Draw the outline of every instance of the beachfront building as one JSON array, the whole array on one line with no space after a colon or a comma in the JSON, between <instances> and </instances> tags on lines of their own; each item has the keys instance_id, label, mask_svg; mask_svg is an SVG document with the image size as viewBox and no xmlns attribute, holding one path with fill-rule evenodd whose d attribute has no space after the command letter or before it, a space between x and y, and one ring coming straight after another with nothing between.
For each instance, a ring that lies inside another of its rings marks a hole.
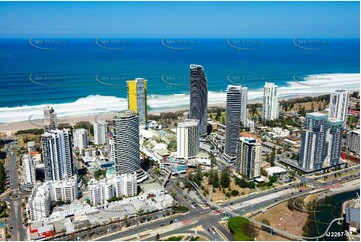
<instances>
[{"instance_id":1,"label":"beachfront building","mask_svg":"<svg viewBox=\"0 0 361 242\"><path fill-rule=\"evenodd\" d=\"M360 153L360 129L356 130L353 130L349 132L348 131L347 137L346 144L349 150L353 152L354 152L359 155Z\"/></svg>"},{"instance_id":2,"label":"beachfront building","mask_svg":"<svg viewBox=\"0 0 361 242\"><path fill-rule=\"evenodd\" d=\"M177 124L177 157L179 158L183 158L187 160L190 158L194 158L197 154L199 151L199 132L200 134L199 125L199 121L194 119L188 119L183 122Z\"/></svg>"},{"instance_id":3,"label":"beachfront building","mask_svg":"<svg viewBox=\"0 0 361 242\"><path fill-rule=\"evenodd\" d=\"M72 138L70 129L57 130L52 130L45 133L41 136L42 153L42 157L44 165L45 180L49 181L53 180L54 181L70 178L74 175L73 159L72 150Z\"/></svg>"},{"instance_id":4,"label":"beachfront building","mask_svg":"<svg viewBox=\"0 0 361 242\"><path fill-rule=\"evenodd\" d=\"M126 174L118 175L109 179L103 179L99 181L93 179L89 182L88 186L90 203L95 206L104 204L108 203L110 199L115 198L136 196L138 192L137 187L138 189L137 180L137 173L135 172L131 174Z\"/></svg>"},{"instance_id":5,"label":"beachfront building","mask_svg":"<svg viewBox=\"0 0 361 242\"><path fill-rule=\"evenodd\" d=\"M128 174L132 173L137 172L138 176L138 182L144 181L147 177L146 173L141 169L140 164L140 155L139 132L139 122L138 117L132 110L126 110L119 113L112 118L113 126L114 155L114 160L115 170L117 175Z\"/></svg>"},{"instance_id":6,"label":"beachfront building","mask_svg":"<svg viewBox=\"0 0 361 242\"><path fill-rule=\"evenodd\" d=\"M190 100L189 119L194 119L199 120L199 124L200 134L207 134L207 128L208 96L208 88L207 79L202 66L201 65L191 64L190 67Z\"/></svg>"},{"instance_id":7,"label":"beachfront building","mask_svg":"<svg viewBox=\"0 0 361 242\"><path fill-rule=\"evenodd\" d=\"M88 130L84 129L85 128L81 128L79 129L75 129L74 134L74 148L78 148L80 151L81 152L85 147L89 145L88 134Z\"/></svg>"},{"instance_id":8,"label":"beachfront building","mask_svg":"<svg viewBox=\"0 0 361 242\"><path fill-rule=\"evenodd\" d=\"M241 105L240 120L242 124L244 127L248 127L248 120L249 122L248 115L247 107L248 99L248 88L246 87L242 87L241 90L242 94L241 101Z\"/></svg>"},{"instance_id":9,"label":"beachfront building","mask_svg":"<svg viewBox=\"0 0 361 242\"><path fill-rule=\"evenodd\" d=\"M265 121L278 119L279 115L279 106L278 87L273 83L267 83L266 81L264 88L263 102L262 115L262 119Z\"/></svg>"},{"instance_id":10,"label":"beachfront building","mask_svg":"<svg viewBox=\"0 0 361 242\"><path fill-rule=\"evenodd\" d=\"M337 90L332 93L331 92L328 117L330 119L342 120L346 125L347 116L348 112L348 104L349 100L350 92L345 90Z\"/></svg>"},{"instance_id":11,"label":"beachfront building","mask_svg":"<svg viewBox=\"0 0 361 242\"><path fill-rule=\"evenodd\" d=\"M102 145L106 144L107 140L107 136L108 128L107 123L104 121L98 121L93 124L94 136L94 144L98 145Z\"/></svg>"},{"instance_id":12,"label":"beachfront building","mask_svg":"<svg viewBox=\"0 0 361 242\"><path fill-rule=\"evenodd\" d=\"M249 179L260 177L261 173L262 149L261 143L257 143L256 139L252 138L244 137L239 137L237 144L237 156L235 164L236 164L236 169L244 178Z\"/></svg>"},{"instance_id":13,"label":"beachfront building","mask_svg":"<svg viewBox=\"0 0 361 242\"><path fill-rule=\"evenodd\" d=\"M50 214L50 210L51 202L49 190L42 186L41 186L34 189L33 190L28 202L28 211L29 217L32 222L40 221L44 218L48 217Z\"/></svg>"},{"instance_id":14,"label":"beachfront building","mask_svg":"<svg viewBox=\"0 0 361 242\"><path fill-rule=\"evenodd\" d=\"M23 155L22 157L23 181L25 187L28 188L32 188L35 184L36 180L35 179L35 163L31 156L29 155Z\"/></svg>"},{"instance_id":15,"label":"beachfront building","mask_svg":"<svg viewBox=\"0 0 361 242\"><path fill-rule=\"evenodd\" d=\"M225 143L224 156L228 162L232 162L236 159L237 146L237 142L239 138L240 130L241 115L242 105L242 100L243 100L242 96L244 93L241 86L237 86L229 85L227 88L226 114L226 134Z\"/></svg>"},{"instance_id":16,"label":"beachfront building","mask_svg":"<svg viewBox=\"0 0 361 242\"><path fill-rule=\"evenodd\" d=\"M298 163L299 167L310 171L319 169L330 166L339 164L342 141L343 121L335 119L328 119L327 114L316 112L306 114L306 118L304 123L304 127L302 133L300 153L300 157Z\"/></svg>"},{"instance_id":17,"label":"beachfront building","mask_svg":"<svg viewBox=\"0 0 361 242\"><path fill-rule=\"evenodd\" d=\"M142 78L136 78L135 80L131 80L127 81L128 104L128 109L133 111L138 115L140 127L145 128L147 123L147 98L146 94L147 86L147 80L146 80Z\"/></svg>"},{"instance_id":18,"label":"beachfront building","mask_svg":"<svg viewBox=\"0 0 361 242\"><path fill-rule=\"evenodd\" d=\"M44 124L44 132L47 132L51 130L55 130L57 126L57 115L53 108L49 106L47 106L43 108L44 118L43 122Z\"/></svg>"}]
</instances>

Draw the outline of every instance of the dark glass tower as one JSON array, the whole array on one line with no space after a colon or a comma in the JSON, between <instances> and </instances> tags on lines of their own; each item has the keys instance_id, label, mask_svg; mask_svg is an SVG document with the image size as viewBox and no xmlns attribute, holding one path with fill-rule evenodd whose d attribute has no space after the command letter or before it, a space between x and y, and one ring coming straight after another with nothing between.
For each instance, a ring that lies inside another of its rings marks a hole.
<instances>
[{"instance_id":1,"label":"dark glass tower","mask_svg":"<svg viewBox=\"0 0 361 242\"><path fill-rule=\"evenodd\" d=\"M199 120L200 134L207 134L207 127L208 95L208 91L207 80L204 71L203 67L201 65L192 64L190 67L190 102L189 119L195 119Z\"/></svg>"}]
</instances>

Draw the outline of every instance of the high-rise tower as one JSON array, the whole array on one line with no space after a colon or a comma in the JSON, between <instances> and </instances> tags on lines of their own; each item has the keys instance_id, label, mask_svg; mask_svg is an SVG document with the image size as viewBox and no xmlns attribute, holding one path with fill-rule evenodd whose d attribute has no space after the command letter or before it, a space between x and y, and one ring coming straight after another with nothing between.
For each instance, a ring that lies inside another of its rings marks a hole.
<instances>
[{"instance_id":1,"label":"high-rise tower","mask_svg":"<svg viewBox=\"0 0 361 242\"><path fill-rule=\"evenodd\" d=\"M203 67L201 65L192 64L190 67L190 102L189 119L195 119L199 120L200 134L207 134L207 128L208 96L208 86L206 77L204 71Z\"/></svg>"},{"instance_id":2,"label":"high-rise tower","mask_svg":"<svg viewBox=\"0 0 361 242\"><path fill-rule=\"evenodd\" d=\"M278 119L279 115L279 103L278 90L277 86L273 83L267 83L266 81L264 88L263 102L262 115L262 119L265 121Z\"/></svg>"},{"instance_id":3,"label":"high-rise tower","mask_svg":"<svg viewBox=\"0 0 361 242\"><path fill-rule=\"evenodd\" d=\"M146 94L147 86L147 80L146 80L142 78L137 78L134 80L127 81L128 104L128 109L133 111L138 115L139 119L139 125L142 127L146 127L147 119L147 98Z\"/></svg>"},{"instance_id":4,"label":"high-rise tower","mask_svg":"<svg viewBox=\"0 0 361 242\"><path fill-rule=\"evenodd\" d=\"M144 180L148 177L141 168L140 165L140 156L139 133L139 124L138 117L134 112L129 110L119 112L112 120L113 125L114 157L115 170L117 175L134 173L136 170L137 176L139 182Z\"/></svg>"},{"instance_id":5,"label":"high-rise tower","mask_svg":"<svg viewBox=\"0 0 361 242\"><path fill-rule=\"evenodd\" d=\"M241 86L237 86L229 85L227 88L227 92L226 115L226 132L225 147L224 151L225 157L228 161L232 161L236 157L237 145L237 140L239 139L240 131L241 114L242 108L242 95L245 94L241 91L243 90Z\"/></svg>"}]
</instances>

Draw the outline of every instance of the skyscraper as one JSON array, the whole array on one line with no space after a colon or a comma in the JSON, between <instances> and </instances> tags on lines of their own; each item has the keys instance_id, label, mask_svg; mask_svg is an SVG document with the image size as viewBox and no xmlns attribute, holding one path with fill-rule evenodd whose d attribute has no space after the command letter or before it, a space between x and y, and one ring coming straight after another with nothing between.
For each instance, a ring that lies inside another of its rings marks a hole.
<instances>
[{"instance_id":1,"label":"skyscraper","mask_svg":"<svg viewBox=\"0 0 361 242\"><path fill-rule=\"evenodd\" d=\"M225 147L224 151L225 157L228 161L232 161L236 158L237 144L237 140L239 139L240 131L240 124L242 105L242 95L245 94L241 91L243 90L241 86L237 86L229 85L227 88L227 92L226 115L226 132Z\"/></svg>"},{"instance_id":2,"label":"skyscraper","mask_svg":"<svg viewBox=\"0 0 361 242\"><path fill-rule=\"evenodd\" d=\"M206 77L204 71L203 67L201 65L192 64L190 67L190 102L189 119L195 119L199 120L200 134L207 134L207 128L208 96L208 86Z\"/></svg>"},{"instance_id":3,"label":"skyscraper","mask_svg":"<svg viewBox=\"0 0 361 242\"><path fill-rule=\"evenodd\" d=\"M93 124L94 136L94 144L103 145L107 142L107 134L108 130L107 123L104 121L98 121Z\"/></svg>"},{"instance_id":4,"label":"skyscraper","mask_svg":"<svg viewBox=\"0 0 361 242\"><path fill-rule=\"evenodd\" d=\"M247 110L248 96L248 89L247 87L243 87L241 88L242 92L241 108L240 119L241 121L243 126L246 127L248 127L248 114Z\"/></svg>"},{"instance_id":5,"label":"skyscraper","mask_svg":"<svg viewBox=\"0 0 361 242\"><path fill-rule=\"evenodd\" d=\"M267 83L266 81L264 88L263 102L262 115L262 119L265 121L278 119L279 115L279 103L278 90L277 86L273 83Z\"/></svg>"},{"instance_id":6,"label":"skyscraper","mask_svg":"<svg viewBox=\"0 0 361 242\"><path fill-rule=\"evenodd\" d=\"M147 117L147 98L146 94L147 86L147 80L146 80L142 78L137 78L134 80L127 81L128 103L128 109L133 111L138 115L139 119L139 125L142 127L146 127Z\"/></svg>"},{"instance_id":7,"label":"skyscraper","mask_svg":"<svg viewBox=\"0 0 361 242\"><path fill-rule=\"evenodd\" d=\"M343 121L334 119L328 119L327 114L324 114L317 112L307 114L302 133L300 153L298 164L301 168L308 170L315 170L330 166L339 164L342 141Z\"/></svg>"},{"instance_id":8,"label":"skyscraper","mask_svg":"<svg viewBox=\"0 0 361 242\"><path fill-rule=\"evenodd\" d=\"M29 188L33 187L35 184L35 165L34 161L31 156L27 155L23 155L22 159L23 177L24 185Z\"/></svg>"},{"instance_id":9,"label":"skyscraper","mask_svg":"<svg viewBox=\"0 0 361 242\"><path fill-rule=\"evenodd\" d=\"M82 151L85 147L89 145L88 135L88 131L86 129L80 128L82 129L75 129L74 134L74 148L79 148L80 151Z\"/></svg>"},{"instance_id":10,"label":"skyscraper","mask_svg":"<svg viewBox=\"0 0 361 242\"><path fill-rule=\"evenodd\" d=\"M52 130L41 135L42 152L45 174L45 179L54 181L58 180L62 180L70 178L74 175L73 161L72 148L72 142L71 131L67 129L61 130Z\"/></svg>"},{"instance_id":11,"label":"skyscraper","mask_svg":"<svg viewBox=\"0 0 361 242\"><path fill-rule=\"evenodd\" d=\"M139 133L139 124L138 117L132 110L126 110L119 113L112 118L113 126L114 155L115 170L117 175L126 174L137 172L139 182L146 179L146 175L140 166L140 156Z\"/></svg>"},{"instance_id":12,"label":"skyscraper","mask_svg":"<svg viewBox=\"0 0 361 242\"><path fill-rule=\"evenodd\" d=\"M350 92L345 90L337 90L332 93L331 92L330 100L328 116L331 119L341 120L346 124L348 109L348 104L349 100Z\"/></svg>"},{"instance_id":13,"label":"skyscraper","mask_svg":"<svg viewBox=\"0 0 361 242\"><path fill-rule=\"evenodd\" d=\"M261 144L257 143L255 138L239 137L237 144L238 146L237 151L236 168L243 177L248 179L252 179L261 176L261 152L262 148Z\"/></svg>"},{"instance_id":14,"label":"skyscraper","mask_svg":"<svg viewBox=\"0 0 361 242\"><path fill-rule=\"evenodd\" d=\"M183 122L179 123L178 122L177 131L177 157L179 158L183 158L187 160L196 156L199 151L199 120L188 119Z\"/></svg>"},{"instance_id":15,"label":"skyscraper","mask_svg":"<svg viewBox=\"0 0 361 242\"><path fill-rule=\"evenodd\" d=\"M53 108L49 106L47 106L43 108L44 114L44 131L47 132L51 130L55 130L57 126L57 115Z\"/></svg>"}]
</instances>

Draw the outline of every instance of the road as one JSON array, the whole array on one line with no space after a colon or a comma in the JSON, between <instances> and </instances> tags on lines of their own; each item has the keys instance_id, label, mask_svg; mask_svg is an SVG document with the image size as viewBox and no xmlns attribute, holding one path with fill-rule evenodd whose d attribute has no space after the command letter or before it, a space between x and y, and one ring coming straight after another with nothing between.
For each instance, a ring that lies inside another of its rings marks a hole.
<instances>
[{"instance_id":1,"label":"road","mask_svg":"<svg viewBox=\"0 0 361 242\"><path fill-rule=\"evenodd\" d=\"M13 147L14 143L9 143L7 151L8 164L10 179L10 193L6 193L2 194L1 198L10 204L10 210L11 208L9 219L8 217L7 222L12 228L11 240L20 241L26 240L26 231L23 226L22 221L23 223L22 208L22 204L25 198L25 197L29 195L19 190L19 182L17 166L17 160L16 151Z\"/></svg>"}]
</instances>

